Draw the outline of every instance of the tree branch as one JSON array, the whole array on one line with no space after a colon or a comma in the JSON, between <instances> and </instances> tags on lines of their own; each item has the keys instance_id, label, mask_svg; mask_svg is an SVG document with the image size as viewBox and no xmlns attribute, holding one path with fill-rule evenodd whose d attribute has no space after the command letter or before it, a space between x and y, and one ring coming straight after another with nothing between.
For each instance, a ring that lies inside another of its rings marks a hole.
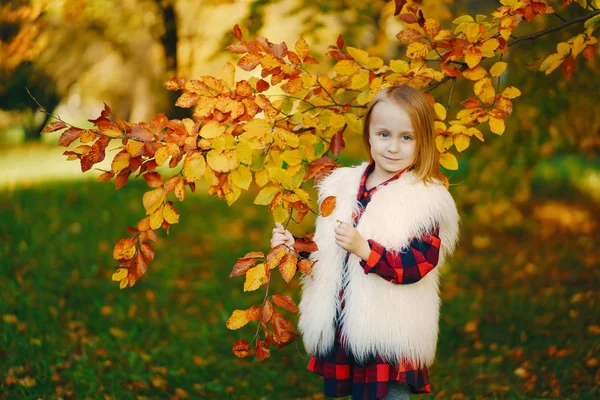
<instances>
[{"instance_id":1,"label":"tree branch","mask_svg":"<svg viewBox=\"0 0 600 400\"><path fill-rule=\"evenodd\" d=\"M509 47L516 44L522 41L529 40L533 40L540 37L545 35L562 29L570 25L577 23L582 22L599 14L600 14L600 10L596 10L596 11L580 17L565 22L561 24L554 27L543 30L534 34L520 37L507 44L508 48Z\"/></svg>"}]
</instances>

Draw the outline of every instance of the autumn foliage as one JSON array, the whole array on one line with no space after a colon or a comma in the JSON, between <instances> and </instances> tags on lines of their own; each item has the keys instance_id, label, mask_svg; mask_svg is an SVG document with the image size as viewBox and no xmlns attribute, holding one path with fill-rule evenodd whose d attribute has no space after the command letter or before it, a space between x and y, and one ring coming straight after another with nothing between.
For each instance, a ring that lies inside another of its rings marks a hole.
<instances>
[{"instance_id":1,"label":"autumn foliage","mask_svg":"<svg viewBox=\"0 0 600 400\"><path fill-rule=\"evenodd\" d=\"M461 16L455 19L452 27L442 27L440 22L423 14L418 1L396 1L396 14L406 27L395 36L404 47L404 55L387 61L354 47L346 46L341 35L325 54L334 64L328 74L312 74L310 64L320 63L311 55L308 43L301 37L291 48L284 43L275 44L263 37L245 40L238 26L234 27L236 41L227 48L238 56L237 67L256 74L250 79L236 79L236 66L226 63L222 77L206 76L188 80L174 77L163 84L167 90L180 92L176 106L193 109L191 119L170 119L164 114L156 115L150 123L131 123L114 116L107 105L94 123L94 129L80 129L59 120L47 125L44 133L64 129L58 144L66 147L79 140L78 145L64 153L69 160L79 159L83 173L105 159L108 145L119 142L119 149L112 160L111 169L103 172L98 181L114 181L116 190L122 188L132 175L144 178L150 189L142 196L146 215L129 232L134 236L118 241L112 256L120 263L112 277L122 288L133 286L146 272L154 256L153 245L161 228L167 232L180 219L174 200L183 201L189 191L195 191L197 182L203 180L208 184L208 193L223 199L231 206L253 182L261 188L253 203L267 206L276 221L287 224L292 220L300 223L309 211L327 217L335 206L335 197L316 205L305 190L306 183L317 182L338 166L335 160L344 148L348 135L359 135L362 130L361 118L368 103L379 90L388 86L406 84L427 92L437 117L435 124L441 165L450 171L459 168L456 154L467 150L473 137L482 142L490 132L501 136L505 130L505 120L513 113L513 100L522 94L516 86L500 86L500 79L510 65L501 59L509 47L521 41L541 36L553 30L548 29L526 37L515 38L512 33L520 24L556 12L542 0L501 0L502 5L487 16ZM300 256L300 252L318 250L309 233L289 250L283 244L266 252L253 251L240 258L231 271L230 277L244 276L244 292L267 287L263 303L241 310L235 310L227 322L228 329L238 329L252 322L257 322L257 333L251 341L239 340L232 348L236 356L245 357L254 354L261 360L270 356L270 347L282 347L299 338L293 324L279 312L298 312L290 296L267 293L272 274L276 269L287 283L298 274L310 275L313 262ZM568 78L576 68L575 59L581 54L588 59L594 58L597 40L593 35L600 22L598 6L585 1L575 1L587 11L585 17L561 24L582 23L582 32L566 42L557 43L557 53L548 55L537 68L547 74L560 67ZM462 80L472 85L472 96L459 100L456 112L448 113L456 80ZM447 82L452 85L447 99L435 99L429 92ZM158 173L156 168L168 164L168 173ZM563 7L571 7L571 1L563 1Z\"/></svg>"}]
</instances>

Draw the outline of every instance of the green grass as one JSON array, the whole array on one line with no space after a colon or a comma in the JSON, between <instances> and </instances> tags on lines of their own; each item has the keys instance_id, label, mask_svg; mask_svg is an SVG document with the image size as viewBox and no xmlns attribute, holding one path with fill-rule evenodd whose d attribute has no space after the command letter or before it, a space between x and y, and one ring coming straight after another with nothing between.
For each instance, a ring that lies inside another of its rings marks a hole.
<instances>
[{"instance_id":1,"label":"green grass","mask_svg":"<svg viewBox=\"0 0 600 400\"><path fill-rule=\"evenodd\" d=\"M306 372L301 343L273 351L271 358L263 362L233 357L230 346L240 338L252 339L256 325L232 332L224 325L234 308L246 308L260 301L265 292L242 293L243 278L228 278L235 260L251 250L267 250L272 220L265 209L252 205L252 195L245 195L230 208L218 198L195 195L176 205L182 217L169 236L162 234L155 247L156 257L147 274L131 289L121 290L109 279L113 270L112 249L117 240L127 235L124 228L143 216L141 197L146 188L136 181L116 193L109 183L82 182L53 184L0 194L0 399L45 398L104 398L105 394L117 399L176 397L181 388L192 398L249 399L287 399L320 397L321 378ZM600 371L594 362L600 349L600 337L591 326L598 326L600 271L595 247L599 237L598 227L586 235L558 231L553 235L543 235L531 219L522 230L508 232L486 231L465 215L460 246L443 276L441 332L436 363L429 371L434 394L420 398L516 399L559 398L586 399L599 398ZM270 291L299 297L297 282L287 287L277 278ZM489 236L491 246L473 246L475 236ZM25 386L27 376L36 381L31 387Z\"/></svg>"}]
</instances>

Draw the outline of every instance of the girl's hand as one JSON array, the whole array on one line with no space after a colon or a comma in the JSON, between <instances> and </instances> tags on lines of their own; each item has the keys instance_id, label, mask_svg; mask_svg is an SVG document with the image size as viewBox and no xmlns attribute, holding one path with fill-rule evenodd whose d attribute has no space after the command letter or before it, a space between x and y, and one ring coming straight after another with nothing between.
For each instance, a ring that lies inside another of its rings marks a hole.
<instances>
[{"instance_id":1,"label":"girl's hand","mask_svg":"<svg viewBox=\"0 0 600 400\"><path fill-rule=\"evenodd\" d=\"M284 244L289 247L293 246L295 242L293 235L289 231L285 229L281 223L275 222L276 227L272 230L273 234L271 240L271 249L279 245ZM286 248L286 250L289 254L290 248Z\"/></svg>"},{"instance_id":2,"label":"girl's hand","mask_svg":"<svg viewBox=\"0 0 600 400\"><path fill-rule=\"evenodd\" d=\"M334 230L336 237L336 243L341 247L347 251L355 254L365 261L368 259L370 252L370 247L367 240L363 238L359 231L346 222L339 222L338 226Z\"/></svg>"}]
</instances>

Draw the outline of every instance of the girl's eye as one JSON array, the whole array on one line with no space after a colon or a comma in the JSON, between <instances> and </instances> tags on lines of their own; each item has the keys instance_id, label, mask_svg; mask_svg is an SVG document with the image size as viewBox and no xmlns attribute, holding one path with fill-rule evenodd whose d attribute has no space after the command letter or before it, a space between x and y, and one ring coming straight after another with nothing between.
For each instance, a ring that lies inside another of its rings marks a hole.
<instances>
[{"instance_id":1,"label":"girl's eye","mask_svg":"<svg viewBox=\"0 0 600 400\"><path fill-rule=\"evenodd\" d=\"M383 132L378 133L381 134L379 135L383 137L387 137L389 136L388 132L383 131Z\"/></svg>"},{"instance_id":2,"label":"girl's eye","mask_svg":"<svg viewBox=\"0 0 600 400\"><path fill-rule=\"evenodd\" d=\"M405 140L410 140L412 139L411 136L407 135L404 135L403 138Z\"/></svg>"}]
</instances>

